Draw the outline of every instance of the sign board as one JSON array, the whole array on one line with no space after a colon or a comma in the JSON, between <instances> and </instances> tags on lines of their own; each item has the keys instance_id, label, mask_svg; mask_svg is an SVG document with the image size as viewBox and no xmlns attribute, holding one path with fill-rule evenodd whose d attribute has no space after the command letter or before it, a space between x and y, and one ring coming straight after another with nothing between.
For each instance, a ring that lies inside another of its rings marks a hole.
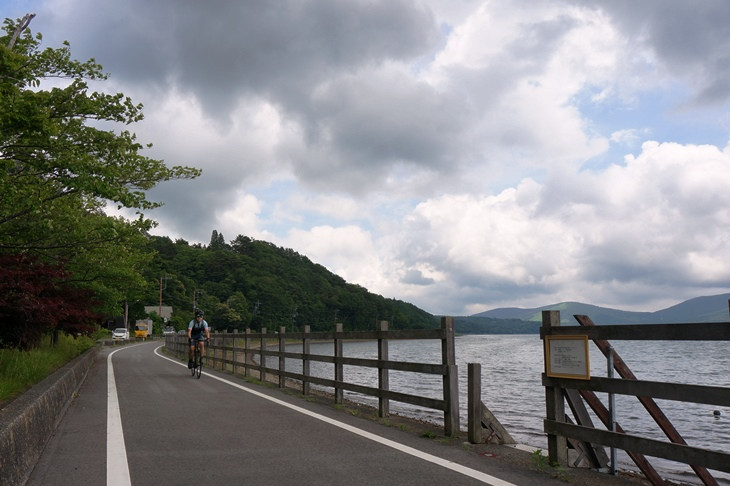
<instances>
[{"instance_id":1,"label":"sign board","mask_svg":"<svg viewBox=\"0 0 730 486\"><path fill-rule=\"evenodd\" d=\"M590 373L589 355L588 344L588 335L567 335L563 336L545 336L546 358L546 373L548 376L555 377L579 379L590 379Z\"/></svg>"}]
</instances>

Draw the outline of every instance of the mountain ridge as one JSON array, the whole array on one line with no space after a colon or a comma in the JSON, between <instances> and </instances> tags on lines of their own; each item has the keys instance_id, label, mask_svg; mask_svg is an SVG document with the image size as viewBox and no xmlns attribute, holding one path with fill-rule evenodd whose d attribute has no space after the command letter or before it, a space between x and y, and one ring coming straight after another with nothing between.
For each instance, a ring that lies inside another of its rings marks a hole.
<instances>
[{"instance_id":1,"label":"mountain ridge","mask_svg":"<svg viewBox=\"0 0 730 486\"><path fill-rule=\"evenodd\" d=\"M494 309L464 317L468 319L490 318L495 319L513 319L530 322L541 322L541 314L543 310L557 310L561 312L561 325L576 325L573 315L587 315L597 324L646 324L696 322L725 322L730 321L729 308L730 293L716 295L696 297L664 309L652 312L646 312L628 311L582 303L569 301L532 308L507 307Z\"/></svg>"}]
</instances>

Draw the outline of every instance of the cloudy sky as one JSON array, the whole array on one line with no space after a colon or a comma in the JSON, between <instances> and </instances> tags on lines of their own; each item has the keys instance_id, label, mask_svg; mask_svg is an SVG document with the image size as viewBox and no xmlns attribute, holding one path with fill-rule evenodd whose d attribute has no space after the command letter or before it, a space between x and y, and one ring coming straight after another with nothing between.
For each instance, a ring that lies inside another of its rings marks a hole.
<instances>
[{"instance_id":1,"label":"cloudy sky","mask_svg":"<svg viewBox=\"0 0 730 486\"><path fill-rule=\"evenodd\" d=\"M68 39L75 59L95 58L111 76L99 89L122 92L145 105L145 120L133 128L141 142L155 144L145 155L204 169L199 180L161 184L150 196L166 206L147 215L160 222L155 233L207 244L214 228L229 241L241 234L296 250L348 280L385 296L409 301L434 314L466 315L504 306L531 307L572 300L630 310L657 310L693 297L730 292L730 6L726 0L681 1L677 0L542 0L283 0L279 1L105 0L3 0L3 18L36 13L31 29L44 34L44 46L56 46Z\"/></svg>"}]
</instances>

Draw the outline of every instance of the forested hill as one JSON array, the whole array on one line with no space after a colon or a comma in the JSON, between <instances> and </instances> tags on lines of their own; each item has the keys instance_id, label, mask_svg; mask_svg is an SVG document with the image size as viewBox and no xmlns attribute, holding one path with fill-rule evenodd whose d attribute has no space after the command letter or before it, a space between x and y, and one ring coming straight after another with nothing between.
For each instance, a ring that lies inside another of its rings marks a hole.
<instances>
[{"instance_id":1,"label":"forested hill","mask_svg":"<svg viewBox=\"0 0 730 486\"><path fill-rule=\"evenodd\" d=\"M194 298L206 313L206 319L217 329L258 329L278 330L280 326L286 326L287 330L301 330L303 325L310 325L312 331L333 330L335 321L343 323L345 330L374 330L377 321L388 320L392 329L434 328L439 325L439 319L411 304L377 295L360 286L351 284L295 251L240 235L229 243L225 242L222 235L213 230L210 245L190 244L183 240L172 241L169 237L150 237L149 246L159 254L148 275L148 281L161 282L163 305L173 307L173 323L178 329L186 325L192 314ZM137 304L135 310L138 315L143 305L156 305L159 298L153 288Z\"/></svg>"}]
</instances>

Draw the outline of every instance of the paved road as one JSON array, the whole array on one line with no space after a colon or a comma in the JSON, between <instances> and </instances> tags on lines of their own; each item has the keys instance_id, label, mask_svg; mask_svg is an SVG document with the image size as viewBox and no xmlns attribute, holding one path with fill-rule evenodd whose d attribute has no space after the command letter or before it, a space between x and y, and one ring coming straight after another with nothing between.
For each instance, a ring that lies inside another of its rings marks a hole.
<instances>
[{"instance_id":1,"label":"paved road","mask_svg":"<svg viewBox=\"0 0 730 486\"><path fill-rule=\"evenodd\" d=\"M491 484L497 486L550 483L550 478L530 471L513 471L456 447L450 447L326 407L277 390L246 383L227 374L208 372L199 380L192 378L185 364L161 355L159 341L101 351L81 388L27 483L31 485L207 485L294 485L325 484L382 485L388 484L449 485Z\"/></svg>"}]
</instances>

